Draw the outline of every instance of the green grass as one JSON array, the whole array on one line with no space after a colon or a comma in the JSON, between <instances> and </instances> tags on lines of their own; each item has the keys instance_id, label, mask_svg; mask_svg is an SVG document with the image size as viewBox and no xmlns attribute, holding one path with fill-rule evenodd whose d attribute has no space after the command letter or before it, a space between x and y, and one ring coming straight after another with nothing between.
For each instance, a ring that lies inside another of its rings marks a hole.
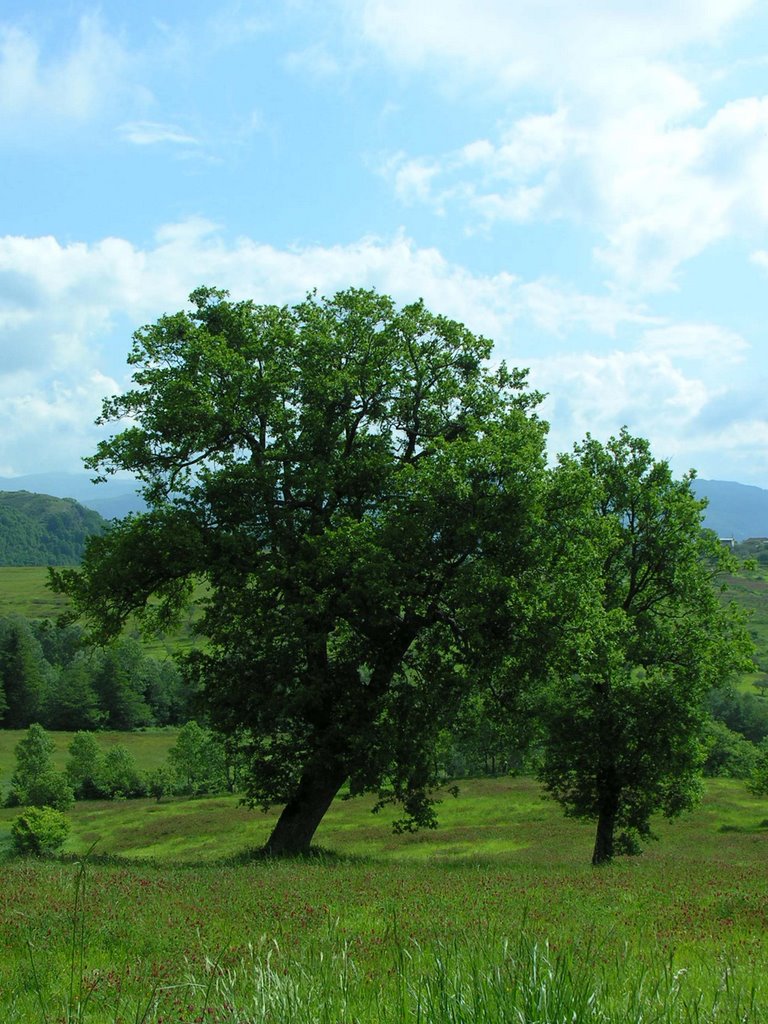
<instances>
[{"instance_id":1,"label":"green grass","mask_svg":"<svg viewBox=\"0 0 768 1024\"><path fill-rule=\"evenodd\" d=\"M323 1021L347 1024L565 1022L759 1022L768 1019L768 905L765 876L768 803L749 796L735 781L712 780L701 809L677 823L660 826L661 841L642 855L596 871L589 866L592 827L564 819L530 779L469 781L441 806L441 829L412 836L392 836L387 818L370 814L370 800L336 801L316 838L331 854L306 861L263 862L244 853L264 840L274 816L239 809L234 798L76 805L69 851L81 854L98 838L75 908L76 863L6 861L0 893L0 1017L4 1022L53 1021L193 1022Z\"/></svg>"},{"instance_id":2,"label":"green grass","mask_svg":"<svg viewBox=\"0 0 768 1024\"><path fill-rule=\"evenodd\" d=\"M47 586L48 570L44 567L0 567L0 617L15 614L34 619L48 618L55 619L69 610L71 606L67 597L53 593ZM193 635L193 626L200 613L194 604L185 613L177 626L167 634L141 638L142 646L151 657L163 658L175 653L187 651L200 644ZM139 639L140 634L135 621L129 620L125 630L126 634ZM201 596L204 592L201 585L196 593Z\"/></svg>"},{"instance_id":3,"label":"green grass","mask_svg":"<svg viewBox=\"0 0 768 1024\"><path fill-rule=\"evenodd\" d=\"M69 603L65 596L54 594L46 585L49 571L44 567L0 567L0 616L17 614L32 618L55 618L68 609Z\"/></svg>"}]
</instances>

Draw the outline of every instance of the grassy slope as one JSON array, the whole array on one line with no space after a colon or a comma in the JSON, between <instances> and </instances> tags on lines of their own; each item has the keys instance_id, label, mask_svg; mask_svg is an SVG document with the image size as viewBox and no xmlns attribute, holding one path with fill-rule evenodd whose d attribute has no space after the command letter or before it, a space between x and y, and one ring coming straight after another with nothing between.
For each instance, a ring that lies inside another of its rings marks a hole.
<instances>
[{"instance_id":1,"label":"grassy slope","mask_svg":"<svg viewBox=\"0 0 768 1024\"><path fill-rule=\"evenodd\" d=\"M90 1001L79 1020L214 1021L224 1024L276 1021L456 1024L575 1020L603 1024L764 1021L768 1005L768 908L765 897L768 803L751 798L737 782L713 781L700 811L660 830L662 840L642 856L596 871L588 867L592 828L565 819L528 779L467 782L461 796L442 805L440 830L413 836L392 836L386 818L370 815L368 800L337 801L320 829L318 841L338 855L317 863L214 860L261 841L272 818L238 808L230 799L79 805L73 814L73 852L100 837L98 849L131 853L132 861L90 864L81 898L85 916L73 919L76 864L6 862L0 900L0 1015L11 1024L41 1019L41 1002L52 1020L63 1019L71 964ZM583 985L592 1000L575 1016L540 1002L564 995L575 1002ZM85 926L82 943L72 929L75 919Z\"/></svg>"},{"instance_id":2,"label":"grassy slope","mask_svg":"<svg viewBox=\"0 0 768 1024\"><path fill-rule=\"evenodd\" d=\"M0 616L19 614L33 619L46 618L55 619L70 607L68 599L62 595L55 594L47 587L48 571L45 567L0 567ZM142 642L148 653L156 657L163 657L174 651L189 649L192 645L191 626L195 616L194 611L189 611L173 636L155 637ZM129 625L128 630L138 637L138 632Z\"/></svg>"}]
</instances>

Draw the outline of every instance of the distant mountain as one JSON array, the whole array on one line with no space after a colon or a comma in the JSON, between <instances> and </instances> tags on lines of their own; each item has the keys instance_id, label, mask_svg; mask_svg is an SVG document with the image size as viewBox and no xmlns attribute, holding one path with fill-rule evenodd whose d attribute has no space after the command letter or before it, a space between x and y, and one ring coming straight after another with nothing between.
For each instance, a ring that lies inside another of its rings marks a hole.
<instances>
[{"instance_id":1,"label":"distant mountain","mask_svg":"<svg viewBox=\"0 0 768 1024\"><path fill-rule=\"evenodd\" d=\"M710 502L705 514L705 525L716 532L722 537L732 537L737 541L755 537L768 537L768 490L759 487L723 481L696 479L693 485L698 497L705 498Z\"/></svg>"},{"instance_id":2,"label":"distant mountain","mask_svg":"<svg viewBox=\"0 0 768 1024\"><path fill-rule=\"evenodd\" d=\"M81 504L100 513L106 519L121 518L131 512L142 512L146 506L135 490L135 482L129 478L110 477L104 484L94 485L87 473L46 473L10 478L0 478L0 489L7 491L25 490L65 498L73 498ZM697 479L694 484L697 495L708 499L709 503L705 518L705 525L722 536L741 541L751 537L768 537L768 489L732 482Z\"/></svg>"},{"instance_id":3,"label":"distant mountain","mask_svg":"<svg viewBox=\"0 0 768 1024\"><path fill-rule=\"evenodd\" d=\"M0 566L56 565L72 565L80 562L87 537L102 532L107 526L106 521L96 512L81 505L72 499L21 491L0 491Z\"/></svg>"},{"instance_id":4,"label":"distant mountain","mask_svg":"<svg viewBox=\"0 0 768 1024\"><path fill-rule=\"evenodd\" d=\"M116 477L110 478L103 484L94 485L89 475L85 473L65 473L44 473L8 478L0 478L0 489L8 491L25 490L30 492L51 495L61 498L73 498L81 504L98 512L104 519L122 518L129 513L142 511L146 506L136 492L133 479Z\"/></svg>"}]
</instances>

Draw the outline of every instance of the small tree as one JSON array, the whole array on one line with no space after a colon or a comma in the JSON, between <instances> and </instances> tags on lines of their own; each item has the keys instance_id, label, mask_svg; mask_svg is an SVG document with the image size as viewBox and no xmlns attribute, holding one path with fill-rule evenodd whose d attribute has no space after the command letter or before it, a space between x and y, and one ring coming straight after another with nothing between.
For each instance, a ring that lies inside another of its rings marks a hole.
<instances>
[{"instance_id":1,"label":"small tree","mask_svg":"<svg viewBox=\"0 0 768 1024\"><path fill-rule=\"evenodd\" d=\"M588 499L573 525L581 534L582 564L579 583L584 598L573 623L569 673L563 665L544 695L543 714L547 733L541 779L569 814L597 821L593 864L606 863L618 852L634 852L650 834L650 817L658 811L671 818L692 805L699 795L699 773L705 756L706 698L713 686L721 685L733 671L749 667L751 645L738 613L721 602L714 584L718 571L734 563L715 535L702 529L704 503L692 491L692 474L675 481L667 462L653 460L648 442L623 432L605 446L588 437L571 458L562 458L558 472L581 486Z\"/></svg>"},{"instance_id":2,"label":"small tree","mask_svg":"<svg viewBox=\"0 0 768 1024\"><path fill-rule=\"evenodd\" d=\"M70 755L65 767L65 773L77 799L92 799L99 797L99 789L97 781L101 774L102 754L99 746L93 734L87 731L78 731L69 744L68 751Z\"/></svg>"},{"instance_id":3,"label":"small tree","mask_svg":"<svg viewBox=\"0 0 768 1024\"><path fill-rule=\"evenodd\" d=\"M12 776L10 793L7 802L9 807L27 804L29 792L37 783L53 774L51 756L55 748L54 741L40 724L33 723L15 747L16 765Z\"/></svg>"},{"instance_id":4,"label":"small tree","mask_svg":"<svg viewBox=\"0 0 768 1024\"><path fill-rule=\"evenodd\" d=\"M160 802L163 797L173 795L176 790L176 777L174 772L166 765L161 765L146 774L145 787L148 794Z\"/></svg>"},{"instance_id":5,"label":"small tree","mask_svg":"<svg viewBox=\"0 0 768 1024\"><path fill-rule=\"evenodd\" d=\"M203 728L193 720L185 724L179 731L176 742L168 753L168 761L175 778L177 790L184 793L195 795L220 791L227 788L227 778L224 749L221 740L209 730Z\"/></svg>"},{"instance_id":6,"label":"small tree","mask_svg":"<svg viewBox=\"0 0 768 1024\"><path fill-rule=\"evenodd\" d=\"M136 764L135 758L128 748L121 744L117 744L106 751L101 760L96 780L96 786L99 794L110 799L130 798L144 795L146 791L144 782Z\"/></svg>"},{"instance_id":7,"label":"small tree","mask_svg":"<svg viewBox=\"0 0 768 1024\"><path fill-rule=\"evenodd\" d=\"M52 853L61 848L69 835L70 825L64 815L58 810L48 807L31 807L16 819L11 826L11 843L13 851L19 855L38 856Z\"/></svg>"}]
</instances>

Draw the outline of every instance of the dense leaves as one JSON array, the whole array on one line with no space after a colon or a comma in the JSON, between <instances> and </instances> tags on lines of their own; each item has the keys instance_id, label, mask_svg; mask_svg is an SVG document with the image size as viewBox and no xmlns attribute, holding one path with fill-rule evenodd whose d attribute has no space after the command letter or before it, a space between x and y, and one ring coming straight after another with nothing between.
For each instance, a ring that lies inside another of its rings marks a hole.
<instances>
[{"instance_id":1,"label":"dense leaves","mask_svg":"<svg viewBox=\"0 0 768 1024\"><path fill-rule=\"evenodd\" d=\"M200 628L208 643L188 662L187 675L204 687L210 718L247 760L246 795L255 804L289 801L271 847L305 848L325 807L346 778L355 792L372 789L405 803L406 820L432 821L428 789L435 780L433 746L479 673L494 668L530 617L536 583L544 428L532 413L539 397L526 391L523 373L487 367L490 343L416 303L399 311L389 298L358 289L284 308L231 302L219 291L201 288L191 296L193 311L167 316L136 333L131 357L135 388L105 403L103 420L133 423L100 446L90 465L105 472L128 470L140 478L149 510L91 541L81 570L61 572L54 578L105 636L116 632L132 611L162 624L180 608L194 584L203 581L208 595Z\"/></svg>"},{"instance_id":2,"label":"dense leaves","mask_svg":"<svg viewBox=\"0 0 768 1024\"><path fill-rule=\"evenodd\" d=\"M100 648L88 647L83 641L83 630L76 626L60 626L48 620L28 620L21 616L0 617L0 725L5 728L24 729L36 721L51 729L72 730L104 728L129 730L145 726L181 724L190 716L190 695L183 687L178 669L171 660L159 661L147 655L133 638L123 636Z\"/></svg>"},{"instance_id":3,"label":"dense leaves","mask_svg":"<svg viewBox=\"0 0 768 1024\"><path fill-rule=\"evenodd\" d=\"M698 777L705 754L706 697L712 689L725 683L733 670L749 668L751 647L740 615L719 600L713 582L719 571L731 565L730 556L714 535L701 529L703 505L692 492L690 476L675 481L666 462L653 460L648 443L623 432L604 446L590 437L562 462L558 472L589 481L588 500L578 518L588 543L583 544L582 589L593 601L584 605L581 632L572 647L570 672L562 672L548 689L543 707L547 733L541 779L569 813L598 821L594 863L609 861L615 852L631 851L650 834L650 816L658 810L670 817L691 806L698 794Z\"/></svg>"}]
</instances>

